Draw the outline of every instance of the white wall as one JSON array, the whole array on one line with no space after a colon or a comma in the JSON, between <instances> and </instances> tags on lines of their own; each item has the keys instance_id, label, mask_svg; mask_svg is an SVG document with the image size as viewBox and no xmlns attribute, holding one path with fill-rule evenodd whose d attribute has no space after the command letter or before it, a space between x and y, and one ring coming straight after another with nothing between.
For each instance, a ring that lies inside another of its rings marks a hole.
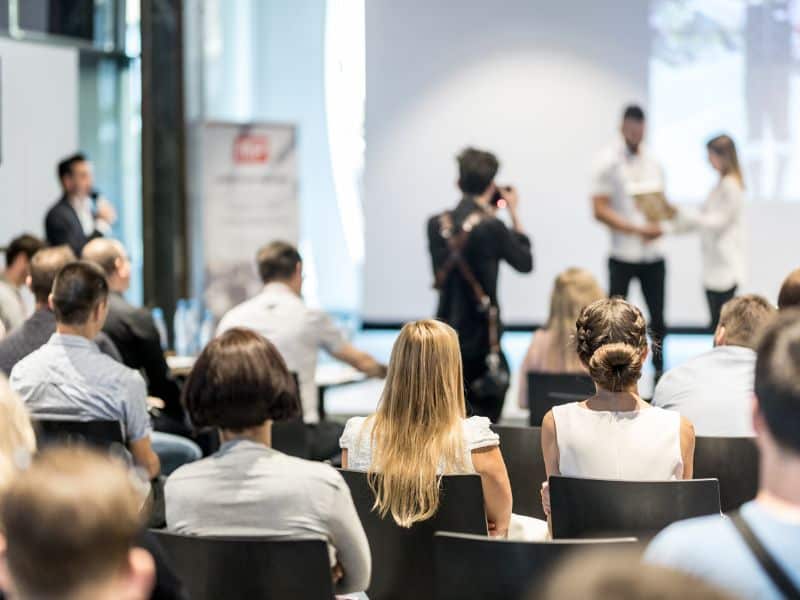
<instances>
[{"instance_id":1,"label":"white wall","mask_svg":"<svg viewBox=\"0 0 800 600\"><path fill-rule=\"evenodd\" d=\"M73 49L0 39L0 68L2 72L1 92L2 129L0 140L2 147L2 162L0 166L0 245L4 245L12 238L22 232L30 232L37 235L44 235L44 217L48 208L57 198L60 192L56 176L57 161L78 149L78 53Z\"/></svg>"},{"instance_id":2,"label":"white wall","mask_svg":"<svg viewBox=\"0 0 800 600\"><path fill-rule=\"evenodd\" d=\"M505 0L499 3L482 0L404 0L368 0L367 5L367 84L365 193L366 243L364 318L368 320L401 320L434 314L435 298L425 236L425 221L430 214L451 207L458 199L454 155L468 143L497 152L502 164L498 182L516 184L522 196L522 215L535 247L535 274L522 276L506 271L501 274L501 302L507 323L543 322L546 317L551 283L558 271L573 265L588 267L606 284L607 232L591 218L589 203L590 170L594 155L614 137L623 104L632 101L647 103L649 54L648 1L587 2L583 0ZM799 262L796 232L800 207L776 204L748 207L750 238L750 279L746 288L775 297L782 276ZM699 240L692 236L668 240L667 320L670 325L703 325L708 318L700 277ZM681 173L667 173L668 184Z\"/></svg>"}]
</instances>

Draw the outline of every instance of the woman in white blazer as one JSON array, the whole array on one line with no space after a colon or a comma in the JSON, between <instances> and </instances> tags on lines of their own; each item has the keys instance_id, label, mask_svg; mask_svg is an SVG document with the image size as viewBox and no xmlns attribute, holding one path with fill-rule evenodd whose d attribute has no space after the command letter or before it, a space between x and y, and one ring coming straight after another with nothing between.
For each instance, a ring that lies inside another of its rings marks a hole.
<instances>
[{"instance_id":1,"label":"woman in white blazer","mask_svg":"<svg viewBox=\"0 0 800 600\"><path fill-rule=\"evenodd\" d=\"M703 280L710 313L712 332L717 327L722 306L735 295L738 287L743 283L745 267L745 238L743 218L744 196L744 182L735 145L731 137L723 134L712 138L707 144L709 163L721 176L710 192L703 206L698 212L683 208L678 210L674 226L677 232L696 231L700 233L702 246Z\"/></svg>"}]
</instances>

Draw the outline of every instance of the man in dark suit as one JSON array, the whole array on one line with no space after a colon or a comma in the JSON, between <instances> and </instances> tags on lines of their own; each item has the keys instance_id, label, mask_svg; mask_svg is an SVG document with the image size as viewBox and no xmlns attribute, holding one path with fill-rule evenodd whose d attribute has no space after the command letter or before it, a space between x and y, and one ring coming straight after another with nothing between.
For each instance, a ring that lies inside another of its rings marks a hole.
<instances>
[{"instance_id":1,"label":"man in dark suit","mask_svg":"<svg viewBox=\"0 0 800 600\"><path fill-rule=\"evenodd\" d=\"M107 238L98 238L90 241L84 248L82 258L96 264L105 272L109 285L108 313L103 330L113 341L122 356L122 362L130 368L143 371L148 385L148 394L163 401L164 405L162 412L168 419L160 418L156 424L158 430L187 435L189 430L184 426L185 420L184 413L180 400L180 391L176 382L171 378L161 345L160 337L151 313L147 309L135 307L128 303L122 295L130 287L131 267L126 251L119 241Z\"/></svg>"},{"instance_id":2,"label":"man in dark suit","mask_svg":"<svg viewBox=\"0 0 800 600\"><path fill-rule=\"evenodd\" d=\"M91 164L85 156L79 153L62 160L58 166L58 177L62 187L62 196L48 212L45 219L45 226L47 241L51 246L68 245L76 256L80 256L82 249L89 240L108 234L117 216L112 206L103 198L98 199L93 187L93 178Z\"/></svg>"},{"instance_id":3,"label":"man in dark suit","mask_svg":"<svg viewBox=\"0 0 800 600\"><path fill-rule=\"evenodd\" d=\"M499 188L493 183L500 164L493 154L467 147L458 157L459 171L459 187L464 197L454 210L432 217L428 223L429 248L439 293L437 316L458 331L463 364L467 406L474 414L486 416L496 423L501 414L504 401L502 393L487 395L479 394L472 385L488 372L487 358L491 349L488 313L484 307L479 306L474 287L459 268L450 268L443 280L439 280L442 269L451 258L451 251L448 240L462 231L469 231L465 246L459 252L492 306L497 307L497 287L499 263L504 260L517 271L524 273L532 271L533 261L530 240L524 232L517 213L518 195L512 188ZM501 203L507 207L512 223L511 230L496 216ZM498 309L497 328L498 344L503 331ZM507 370L507 360L500 351L499 359Z\"/></svg>"},{"instance_id":4,"label":"man in dark suit","mask_svg":"<svg viewBox=\"0 0 800 600\"><path fill-rule=\"evenodd\" d=\"M77 260L70 248L65 245L53 248L45 248L37 252L30 261L30 274L28 280L28 285L35 297L36 307L32 316L5 338L0 341L0 372L8 376L15 364L45 344L56 331L56 317L47 303L56 275L65 265ZM108 336L101 332L94 340L101 351L122 363L120 354Z\"/></svg>"}]
</instances>

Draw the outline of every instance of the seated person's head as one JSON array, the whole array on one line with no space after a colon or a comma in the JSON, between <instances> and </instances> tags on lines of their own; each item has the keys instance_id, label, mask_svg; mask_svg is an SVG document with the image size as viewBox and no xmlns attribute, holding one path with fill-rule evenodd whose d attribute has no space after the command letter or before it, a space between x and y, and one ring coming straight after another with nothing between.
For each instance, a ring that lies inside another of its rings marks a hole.
<instances>
[{"instance_id":1,"label":"seated person's head","mask_svg":"<svg viewBox=\"0 0 800 600\"><path fill-rule=\"evenodd\" d=\"M275 241L263 247L258 251L256 259L258 269L261 279L264 284L279 282L287 285L298 294L301 294L303 276L302 275L302 259L296 248L287 242Z\"/></svg>"},{"instance_id":2,"label":"seated person's head","mask_svg":"<svg viewBox=\"0 0 800 600\"><path fill-rule=\"evenodd\" d=\"M776 309L763 297L756 295L744 295L730 300L722 307L719 324L715 334L715 346L740 346L755 350L760 335L763 329L776 313Z\"/></svg>"},{"instance_id":3,"label":"seated person's head","mask_svg":"<svg viewBox=\"0 0 800 600\"><path fill-rule=\"evenodd\" d=\"M6 250L6 277L13 283L18 286L22 285L29 274L30 262L37 252L45 247L45 243L40 239L28 234L24 234L12 240L9 244Z\"/></svg>"},{"instance_id":4,"label":"seated person's head","mask_svg":"<svg viewBox=\"0 0 800 600\"><path fill-rule=\"evenodd\" d=\"M788 456L800 461L800 309L793 309L781 313L766 329L758 346L754 388L757 400L754 418L754 426L763 458L774 458L778 455Z\"/></svg>"},{"instance_id":5,"label":"seated person's head","mask_svg":"<svg viewBox=\"0 0 800 600\"><path fill-rule=\"evenodd\" d=\"M491 153L468 147L461 152L457 158L459 173L458 186L465 196L482 196L487 192L494 182L495 177L499 169L499 162L495 155Z\"/></svg>"},{"instance_id":6,"label":"seated person's head","mask_svg":"<svg viewBox=\"0 0 800 600\"><path fill-rule=\"evenodd\" d=\"M300 415L300 406L295 382L283 359L273 344L260 335L248 329L234 328L211 341L199 356L183 390L183 401L193 425L197 428L217 428L229 437L235 437L239 434L254 434L268 426L269 422L293 419Z\"/></svg>"},{"instance_id":7,"label":"seated person's head","mask_svg":"<svg viewBox=\"0 0 800 600\"><path fill-rule=\"evenodd\" d=\"M555 279L550 301L550 311L547 323L546 329L553 332L555 345L568 357L573 359L561 361L568 365L576 360L574 341L574 325L582 309L592 303L605 297L604 293L596 279L589 271L579 268L569 268L558 275Z\"/></svg>"},{"instance_id":8,"label":"seated person's head","mask_svg":"<svg viewBox=\"0 0 800 600\"><path fill-rule=\"evenodd\" d=\"M54 282L57 274L64 266L76 260L74 253L68 245L45 248L36 253L31 261L29 286L39 307L47 307L49 297L52 291Z\"/></svg>"},{"instance_id":9,"label":"seated person's head","mask_svg":"<svg viewBox=\"0 0 800 600\"><path fill-rule=\"evenodd\" d=\"M132 482L130 472L111 458L86 449L62 448L43 451L28 469L19 474L6 491L0 511L4 540L0 584L11 597L21 600L140 600L148 597L154 581L154 565L152 557L144 550L133 548L134 542L143 525L141 509L143 499Z\"/></svg>"},{"instance_id":10,"label":"seated person's head","mask_svg":"<svg viewBox=\"0 0 800 600\"><path fill-rule=\"evenodd\" d=\"M131 273L131 265L125 247L117 240L106 238L94 238L82 249L82 259L94 263L103 270L109 283L109 288L115 292L125 292L130 287Z\"/></svg>"},{"instance_id":11,"label":"seated person's head","mask_svg":"<svg viewBox=\"0 0 800 600\"><path fill-rule=\"evenodd\" d=\"M26 409L22 401L11 388L6 378L0 373L0 494L10 484L17 472L28 464L32 455L36 449L36 438Z\"/></svg>"},{"instance_id":12,"label":"seated person's head","mask_svg":"<svg viewBox=\"0 0 800 600\"><path fill-rule=\"evenodd\" d=\"M778 303L779 310L782 310L795 307L800 309L800 267L788 275L783 283L779 294Z\"/></svg>"},{"instance_id":13,"label":"seated person's head","mask_svg":"<svg viewBox=\"0 0 800 600\"><path fill-rule=\"evenodd\" d=\"M76 261L63 267L56 276L50 298L50 305L55 314L57 323L60 328L66 328L92 339L101 331L107 315L108 309L107 303L109 290L107 281L102 270L94 264L84 261Z\"/></svg>"},{"instance_id":14,"label":"seated person's head","mask_svg":"<svg viewBox=\"0 0 800 600\"><path fill-rule=\"evenodd\" d=\"M576 341L578 356L599 388L607 391L616 392L628 391L636 385L641 376L643 365L648 353L646 321L640 309L620 298L597 300L583 309L576 323Z\"/></svg>"}]
</instances>

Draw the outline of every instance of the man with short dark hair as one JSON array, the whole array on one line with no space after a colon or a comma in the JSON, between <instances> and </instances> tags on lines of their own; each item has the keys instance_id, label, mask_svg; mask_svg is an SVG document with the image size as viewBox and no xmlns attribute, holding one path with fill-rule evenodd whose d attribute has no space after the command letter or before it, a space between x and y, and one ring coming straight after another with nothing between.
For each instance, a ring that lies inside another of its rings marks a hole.
<instances>
[{"instance_id":1,"label":"man with short dark hair","mask_svg":"<svg viewBox=\"0 0 800 600\"><path fill-rule=\"evenodd\" d=\"M755 374L755 394L752 416L760 458L760 484L756 500L746 503L730 520L716 515L673 524L657 536L649 546L645 555L646 561L681 570L728 589L741 598L777 599L800 596L800 311L792 310L780 314L767 328L758 346ZM753 551L758 545L774 563L771 576ZM793 591L778 588L776 571L781 571Z\"/></svg>"},{"instance_id":2,"label":"man with short dark hair","mask_svg":"<svg viewBox=\"0 0 800 600\"><path fill-rule=\"evenodd\" d=\"M29 311L25 305L21 292L29 274L30 262L34 255L45 246L43 241L29 234L24 234L12 240L5 251L6 265L5 271L0 276L0 321L7 332L11 332L22 324L29 315Z\"/></svg>"},{"instance_id":3,"label":"man with short dark hair","mask_svg":"<svg viewBox=\"0 0 800 600\"><path fill-rule=\"evenodd\" d=\"M79 153L66 158L59 163L57 173L62 189L62 196L48 212L45 219L46 238L51 246L66 244L72 249L76 256L80 256L83 247L89 240L110 233L111 227L116 220L116 213L109 202L97 194L93 187L93 177L91 164L85 155Z\"/></svg>"},{"instance_id":4,"label":"man with short dark hair","mask_svg":"<svg viewBox=\"0 0 800 600\"><path fill-rule=\"evenodd\" d=\"M9 375L14 366L21 360L45 344L56 331L56 319L48 302L56 275L65 265L75 261L75 257L68 245L41 249L35 254L30 263L30 272L27 283L35 299L35 309L33 315L12 333L0 341L0 372ZM94 340L101 352L120 362L122 358L113 343L102 331Z\"/></svg>"},{"instance_id":5,"label":"man with short dark hair","mask_svg":"<svg viewBox=\"0 0 800 600\"><path fill-rule=\"evenodd\" d=\"M124 467L111 458L83 448L59 448L42 451L30 467L17 476L4 494L0 515L0 563L0 588L15 600L144 600L149 598L155 581L154 558L145 550L134 546L143 523L142 512L143 496Z\"/></svg>"},{"instance_id":6,"label":"man with short dark hair","mask_svg":"<svg viewBox=\"0 0 800 600\"><path fill-rule=\"evenodd\" d=\"M793 308L800 308L800 267L790 273L784 281L779 294L778 303L779 310L783 310Z\"/></svg>"},{"instance_id":7,"label":"man with short dark hair","mask_svg":"<svg viewBox=\"0 0 800 600\"><path fill-rule=\"evenodd\" d=\"M489 308L477 299L476 281L489 305L497 312L496 341L499 346L502 331L497 294L499 265L502 260L519 272L528 273L533 267L531 243L523 228L518 212L518 194L512 187L498 187L494 180L500 165L498 159L491 153L467 147L457 158L459 172L458 185L463 197L454 210L435 215L427 223L427 234L433 270L439 292L437 317L450 325L458 332L463 365L467 407L474 414L486 416L495 422L500 418L506 389L501 386L490 393L480 393L475 385L489 370L488 357L497 356L505 373L509 369L502 351L493 355L490 331ZM450 239L466 233L464 247L458 251L471 273L471 278L453 263L454 254L450 246ZM496 216L501 206L506 206L512 225L510 229Z\"/></svg>"},{"instance_id":8,"label":"man with short dark hair","mask_svg":"<svg viewBox=\"0 0 800 600\"><path fill-rule=\"evenodd\" d=\"M666 333L664 316L666 266L662 247L658 239L663 233L657 224L649 223L644 213L637 204L634 196L639 193L663 192L664 179L661 167L644 146L645 113L638 105L630 105L624 109L620 138L602 152L595 164L592 188L592 199L594 218L609 228L611 235L611 250L608 263L609 275L609 296L627 297L630 283L634 279L638 279L650 316L650 328L655 343L653 347L653 362L658 376L663 368L663 358L659 347Z\"/></svg>"},{"instance_id":9,"label":"man with short dark hair","mask_svg":"<svg viewBox=\"0 0 800 600\"><path fill-rule=\"evenodd\" d=\"M145 382L139 373L102 354L92 340L101 332L108 310L108 285L103 272L96 265L86 262L72 262L63 267L56 276L49 302L55 314L57 326L56 331L47 343L17 363L9 378L12 388L20 395L33 418L87 421L96 420L113 420L121 423L126 442L136 464L144 468L152 480L160 474L160 459L153 450L151 440L152 429L146 401L147 395Z\"/></svg>"},{"instance_id":10,"label":"man with short dark hair","mask_svg":"<svg viewBox=\"0 0 800 600\"><path fill-rule=\"evenodd\" d=\"M776 313L776 309L765 298L755 295L745 295L729 301L722 308L720 321L715 333L713 349L688 361L666 373L657 384L652 403L658 407L677 411L694 425L698 436L737 437L753 435L750 405L752 399L756 358L755 350L760 334Z\"/></svg>"}]
</instances>

